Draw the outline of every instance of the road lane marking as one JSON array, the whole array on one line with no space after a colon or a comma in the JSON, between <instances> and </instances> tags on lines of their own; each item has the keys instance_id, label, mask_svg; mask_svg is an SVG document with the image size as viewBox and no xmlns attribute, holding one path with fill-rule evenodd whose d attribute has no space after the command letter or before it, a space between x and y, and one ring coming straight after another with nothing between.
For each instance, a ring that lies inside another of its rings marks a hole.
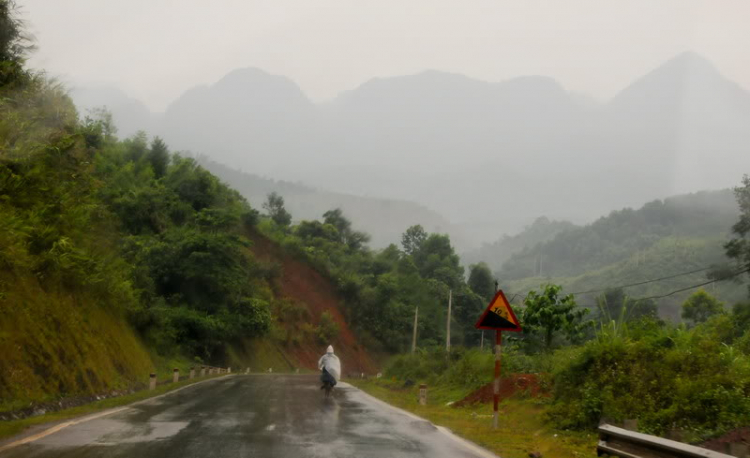
<instances>
[{"instance_id":1,"label":"road lane marking","mask_svg":"<svg viewBox=\"0 0 750 458\"><path fill-rule=\"evenodd\" d=\"M345 382L339 382L340 387L348 387L356 389L361 394L375 403L407 416L415 420L427 422L436 427L438 431L465 448L483 458L499 458L498 456L474 443L458 436L446 427L435 425L431 422L412 413L387 403L352 385Z\"/></svg>"},{"instance_id":2,"label":"road lane marking","mask_svg":"<svg viewBox=\"0 0 750 458\"><path fill-rule=\"evenodd\" d=\"M224 379L233 375L227 375L217 378L201 381L181 387L175 390L156 396L132 403L126 406L103 411L98 413L61 423L38 433L7 444L0 447L0 453L13 448L36 441L60 431L65 428L90 421L119 412L130 409L135 406L176 393L184 389L202 384L208 382Z\"/></svg>"},{"instance_id":3,"label":"road lane marking","mask_svg":"<svg viewBox=\"0 0 750 458\"><path fill-rule=\"evenodd\" d=\"M83 423L115 413L130 409L130 407L121 407L118 408L102 412L75 420L64 422L41 432L24 438L1 447L0 448L0 452L28 443L38 440L55 433L70 426Z\"/></svg>"}]
</instances>

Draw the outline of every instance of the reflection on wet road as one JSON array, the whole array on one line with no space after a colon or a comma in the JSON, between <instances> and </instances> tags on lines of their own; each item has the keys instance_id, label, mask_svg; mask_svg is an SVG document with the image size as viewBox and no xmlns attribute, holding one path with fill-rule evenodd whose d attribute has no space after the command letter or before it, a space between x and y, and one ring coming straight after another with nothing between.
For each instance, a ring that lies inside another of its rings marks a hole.
<instances>
[{"instance_id":1,"label":"reflection on wet road","mask_svg":"<svg viewBox=\"0 0 750 458\"><path fill-rule=\"evenodd\" d=\"M68 427L31 443L19 446L0 454L4 458L101 457L135 457L139 458L190 457L389 457L473 457L486 456L438 431L433 425L383 405L356 389L345 384L335 389L332 398L325 399L319 388L316 376L243 375L229 377L192 386L175 393L148 401L116 413Z\"/></svg>"}]
</instances>

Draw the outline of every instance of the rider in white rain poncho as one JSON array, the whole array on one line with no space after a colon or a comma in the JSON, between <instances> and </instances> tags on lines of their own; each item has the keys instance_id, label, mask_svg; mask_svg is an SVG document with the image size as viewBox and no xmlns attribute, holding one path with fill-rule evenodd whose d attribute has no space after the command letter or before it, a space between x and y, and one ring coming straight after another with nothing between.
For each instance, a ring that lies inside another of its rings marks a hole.
<instances>
[{"instance_id":1,"label":"rider in white rain poncho","mask_svg":"<svg viewBox=\"0 0 750 458\"><path fill-rule=\"evenodd\" d=\"M327 382L331 383L332 386L335 385L340 378L341 372L341 366L339 358L334 353L333 347L329 345L326 351L326 354L321 357L318 364L319 370L322 370L321 379L321 383L325 384Z\"/></svg>"}]
</instances>

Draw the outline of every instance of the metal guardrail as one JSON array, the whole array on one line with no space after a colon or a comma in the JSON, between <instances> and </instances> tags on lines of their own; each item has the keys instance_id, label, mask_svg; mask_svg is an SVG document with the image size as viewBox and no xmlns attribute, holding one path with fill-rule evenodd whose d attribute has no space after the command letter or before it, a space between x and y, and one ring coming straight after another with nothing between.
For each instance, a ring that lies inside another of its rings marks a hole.
<instances>
[{"instance_id":1,"label":"metal guardrail","mask_svg":"<svg viewBox=\"0 0 750 458\"><path fill-rule=\"evenodd\" d=\"M605 424L599 427L600 438L597 448L597 455L624 458L734 458L733 456L667 439L636 432Z\"/></svg>"}]
</instances>

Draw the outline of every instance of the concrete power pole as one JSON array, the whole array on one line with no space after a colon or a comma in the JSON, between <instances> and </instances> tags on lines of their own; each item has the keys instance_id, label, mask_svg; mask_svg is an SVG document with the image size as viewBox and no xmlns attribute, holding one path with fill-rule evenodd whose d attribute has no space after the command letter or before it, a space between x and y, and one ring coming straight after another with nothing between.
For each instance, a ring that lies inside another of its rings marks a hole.
<instances>
[{"instance_id":1,"label":"concrete power pole","mask_svg":"<svg viewBox=\"0 0 750 458\"><path fill-rule=\"evenodd\" d=\"M411 354L415 353L416 349L417 341L417 337L418 315L418 305L415 309L414 321L413 332L413 336Z\"/></svg>"},{"instance_id":2,"label":"concrete power pole","mask_svg":"<svg viewBox=\"0 0 750 458\"><path fill-rule=\"evenodd\" d=\"M452 295L452 290L449 290L448 314L447 321L446 349L448 353L449 351L450 353L450 331L451 317Z\"/></svg>"},{"instance_id":3,"label":"concrete power pole","mask_svg":"<svg viewBox=\"0 0 750 458\"><path fill-rule=\"evenodd\" d=\"M539 277L542 277L543 273L543 255L544 254L540 253L539 258Z\"/></svg>"}]
</instances>

